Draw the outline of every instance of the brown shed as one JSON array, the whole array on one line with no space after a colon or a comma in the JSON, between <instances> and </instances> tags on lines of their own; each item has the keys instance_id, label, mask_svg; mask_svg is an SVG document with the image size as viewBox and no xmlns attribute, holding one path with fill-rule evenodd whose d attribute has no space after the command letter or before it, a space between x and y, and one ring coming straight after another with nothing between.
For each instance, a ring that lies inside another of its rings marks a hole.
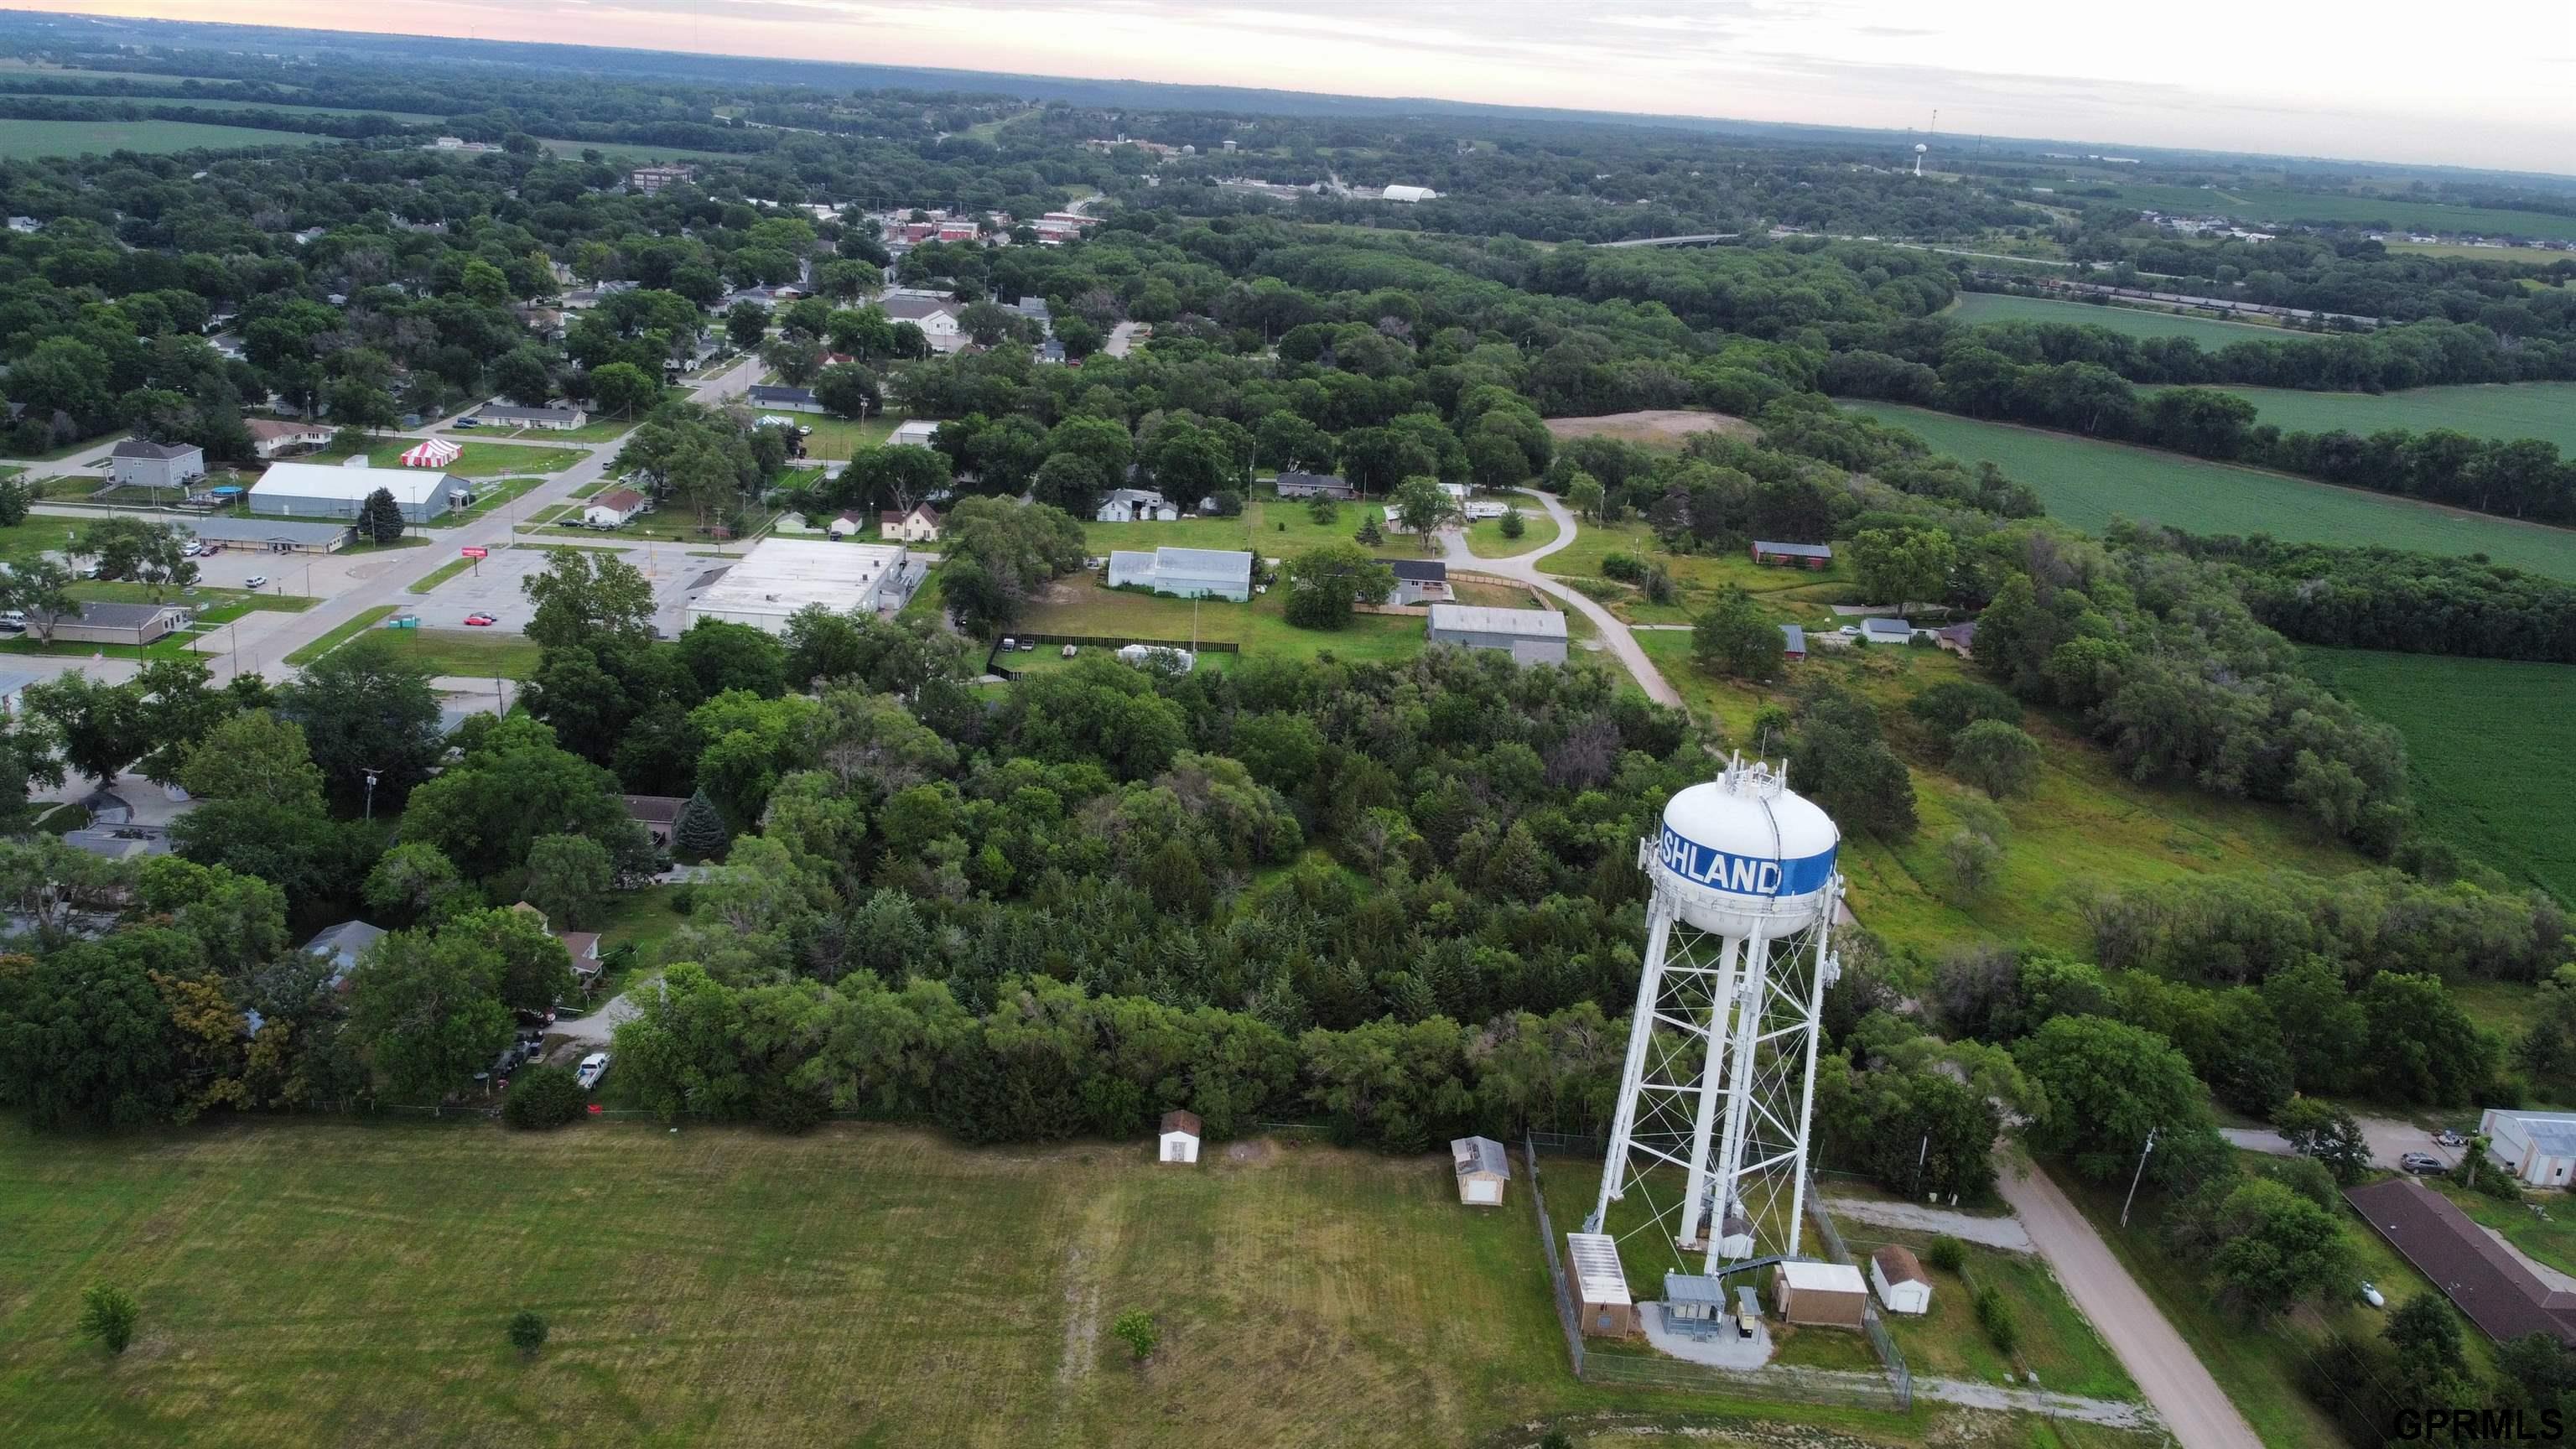
<instances>
[{"instance_id":1,"label":"brown shed","mask_svg":"<svg viewBox=\"0 0 2576 1449\"><path fill-rule=\"evenodd\" d=\"M1606 1234L1568 1233L1566 1241L1581 1332L1588 1337L1628 1338L1639 1331L1637 1312L1624 1275L1615 1240Z\"/></svg>"},{"instance_id":2,"label":"brown shed","mask_svg":"<svg viewBox=\"0 0 2576 1449\"><path fill-rule=\"evenodd\" d=\"M1856 1328L1862 1324L1868 1301L1868 1288L1859 1269L1850 1265L1807 1261L1785 1261L1775 1269L1774 1296L1779 1310L1788 1323Z\"/></svg>"}]
</instances>

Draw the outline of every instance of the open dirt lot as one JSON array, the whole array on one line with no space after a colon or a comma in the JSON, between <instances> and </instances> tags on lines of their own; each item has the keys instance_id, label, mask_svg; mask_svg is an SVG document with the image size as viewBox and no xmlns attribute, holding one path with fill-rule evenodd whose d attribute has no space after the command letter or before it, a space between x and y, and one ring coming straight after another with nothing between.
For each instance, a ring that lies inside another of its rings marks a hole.
<instances>
[{"instance_id":1,"label":"open dirt lot","mask_svg":"<svg viewBox=\"0 0 2576 1449\"><path fill-rule=\"evenodd\" d=\"M1594 436L1609 437L1650 446L1677 446L1691 434L1715 431L1748 438L1758 436L1758 428L1741 418L1706 410L1647 410L1583 417L1546 419L1546 427L1558 440Z\"/></svg>"}]
</instances>

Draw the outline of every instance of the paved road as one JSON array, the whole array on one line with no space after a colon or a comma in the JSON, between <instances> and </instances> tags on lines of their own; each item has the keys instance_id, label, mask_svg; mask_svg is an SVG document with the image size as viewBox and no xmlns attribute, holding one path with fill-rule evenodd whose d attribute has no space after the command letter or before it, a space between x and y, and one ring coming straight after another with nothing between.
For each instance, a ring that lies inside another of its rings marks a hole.
<instances>
[{"instance_id":1,"label":"paved road","mask_svg":"<svg viewBox=\"0 0 2576 1449\"><path fill-rule=\"evenodd\" d=\"M2035 1245L2019 1219L2008 1216L1983 1216L1907 1203L1870 1199L1826 1197L1822 1202L1837 1218L1899 1228L1942 1233L1967 1241L2017 1252L2030 1253Z\"/></svg>"},{"instance_id":2,"label":"paved road","mask_svg":"<svg viewBox=\"0 0 2576 1449\"><path fill-rule=\"evenodd\" d=\"M1997 1184L2078 1308L2098 1329L2184 1449L2262 1449L2261 1442L2189 1347L2123 1267L2090 1224L2042 1170L2006 1164Z\"/></svg>"},{"instance_id":3,"label":"paved road","mask_svg":"<svg viewBox=\"0 0 2576 1449\"><path fill-rule=\"evenodd\" d=\"M1593 622L1603 643L1636 680L1649 698L1666 705L1681 706L1681 698L1638 644L1628 625L1596 602L1536 567L1540 561L1572 545L1578 535L1578 520L1553 495L1536 491L1534 495L1558 525L1558 537L1546 545L1506 558L1478 558L1467 548L1463 531L1447 530L1441 536L1445 560L1452 569L1482 572L1526 583L1564 602Z\"/></svg>"}]
</instances>

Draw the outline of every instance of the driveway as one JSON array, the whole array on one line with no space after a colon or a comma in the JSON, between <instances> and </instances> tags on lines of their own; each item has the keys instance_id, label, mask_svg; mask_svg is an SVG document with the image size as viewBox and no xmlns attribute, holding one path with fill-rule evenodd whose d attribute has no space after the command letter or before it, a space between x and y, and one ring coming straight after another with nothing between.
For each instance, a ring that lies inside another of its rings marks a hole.
<instances>
[{"instance_id":1,"label":"driveway","mask_svg":"<svg viewBox=\"0 0 2576 1449\"><path fill-rule=\"evenodd\" d=\"M2224 1395L2205 1367L2061 1190L2040 1169L2005 1164L1997 1185L2078 1308L2096 1327L2184 1449L2262 1449L2260 1439Z\"/></svg>"},{"instance_id":2,"label":"driveway","mask_svg":"<svg viewBox=\"0 0 2576 1449\"><path fill-rule=\"evenodd\" d=\"M2035 1248L2030 1236L2019 1220L2009 1216L1982 1216L1902 1202L1868 1199L1825 1197L1821 1203L1837 1218L1889 1227L1946 1234L1965 1241L2026 1254Z\"/></svg>"},{"instance_id":3,"label":"driveway","mask_svg":"<svg viewBox=\"0 0 2576 1449\"><path fill-rule=\"evenodd\" d=\"M1633 637L1628 625L1593 600L1537 568L1538 562L1572 545L1578 534L1577 518L1555 497L1544 492L1532 492L1558 526L1558 536L1548 544L1505 558L1478 558L1468 548L1462 531L1445 529L1441 535L1444 559L1453 570L1481 572L1525 583L1563 602L1592 621L1602 642L1653 701L1678 708L1683 702Z\"/></svg>"},{"instance_id":4,"label":"driveway","mask_svg":"<svg viewBox=\"0 0 2576 1449\"><path fill-rule=\"evenodd\" d=\"M2428 1129L2405 1120L2355 1114L2376 1165L2393 1170L2398 1168L2400 1155L2413 1152L2431 1153L2448 1167L2457 1167L2464 1149L2438 1144ZM2222 1128L2222 1136L2238 1147L2280 1156L2295 1155L2288 1141L2269 1128Z\"/></svg>"},{"instance_id":5,"label":"driveway","mask_svg":"<svg viewBox=\"0 0 2576 1449\"><path fill-rule=\"evenodd\" d=\"M651 982L640 982L584 1016L567 1019L559 1016L548 1034L549 1051L557 1043L571 1044L585 1052L604 1049L610 1045L616 1026L641 1014L641 1009L634 999L636 989L650 989Z\"/></svg>"}]
</instances>

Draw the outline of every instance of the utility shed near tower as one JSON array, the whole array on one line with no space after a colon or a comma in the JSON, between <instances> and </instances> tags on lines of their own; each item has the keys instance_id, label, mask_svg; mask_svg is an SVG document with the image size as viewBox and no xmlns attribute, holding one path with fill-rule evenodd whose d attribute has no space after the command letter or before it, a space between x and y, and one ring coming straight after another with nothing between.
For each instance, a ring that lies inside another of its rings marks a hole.
<instances>
[{"instance_id":1,"label":"utility shed near tower","mask_svg":"<svg viewBox=\"0 0 2576 1449\"><path fill-rule=\"evenodd\" d=\"M1467 1205L1498 1206L1503 1202L1505 1185L1510 1177L1508 1155L1502 1144L1491 1138L1474 1136L1454 1140L1451 1144L1460 1202Z\"/></svg>"},{"instance_id":2,"label":"utility shed near tower","mask_svg":"<svg viewBox=\"0 0 2576 1449\"><path fill-rule=\"evenodd\" d=\"M1606 1234L1568 1233L1566 1240L1581 1330L1585 1336L1623 1338L1634 1336L1638 1330L1636 1309L1624 1275L1615 1240Z\"/></svg>"}]
</instances>

